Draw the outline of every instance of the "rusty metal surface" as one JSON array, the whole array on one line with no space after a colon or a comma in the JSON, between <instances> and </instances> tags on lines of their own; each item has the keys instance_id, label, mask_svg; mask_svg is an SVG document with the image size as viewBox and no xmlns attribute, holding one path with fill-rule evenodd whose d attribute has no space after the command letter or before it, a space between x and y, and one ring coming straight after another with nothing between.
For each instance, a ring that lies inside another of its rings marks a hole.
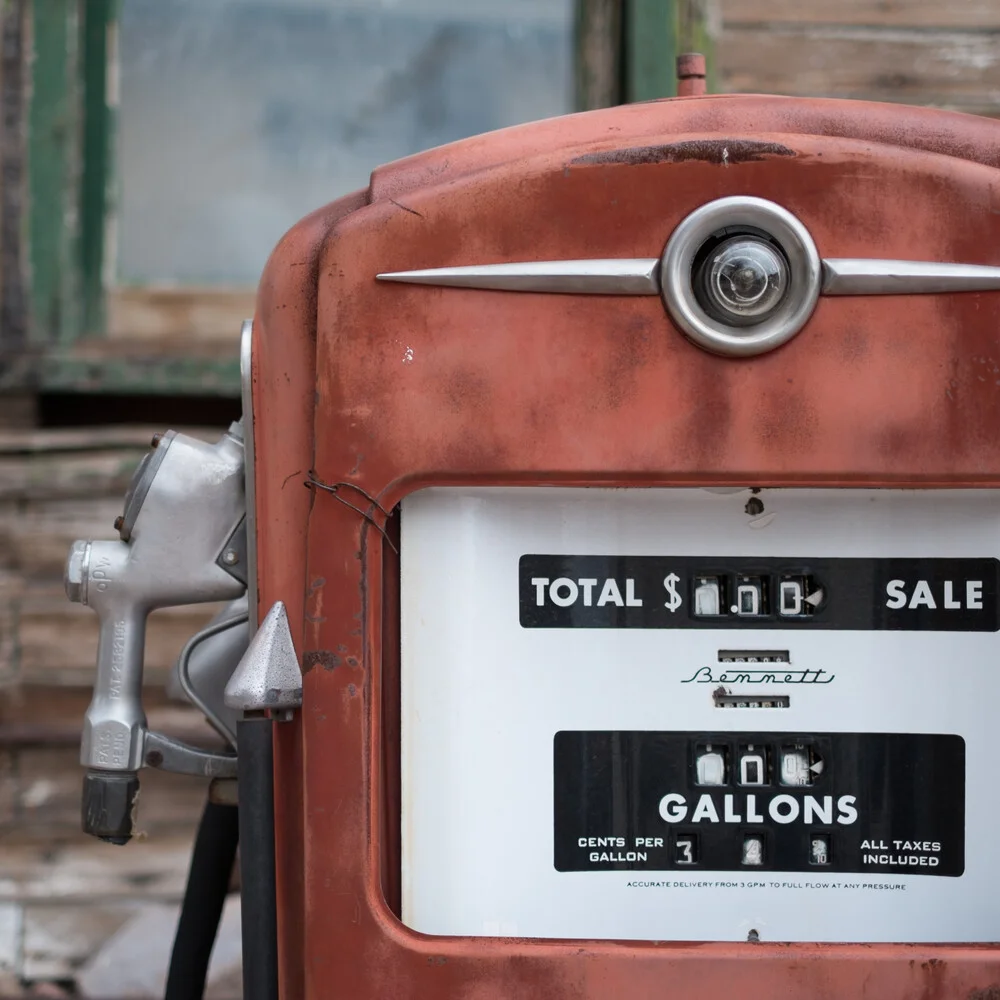
<instances>
[{"instance_id":1,"label":"rusty metal surface","mask_svg":"<svg viewBox=\"0 0 1000 1000\"><path fill-rule=\"evenodd\" d=\"M541 123L446 147L375 172L369 193L335 204L299 224L268 263L258 302L254 392L259 431L258 481L261 607L285 600L305 674L302 718L275 735L282 996L630 998L732 996L927 998L1000 996L1000 960L992 947L565 942L426 937L405 930L386 904L382 884L398 860L386 854L395 815L392 765L383 758L386 718L392 723L398 648L383 619L383 558L395 584L395 555L370 522L383 516L373 505L365 517L324 493L302 488L311 469L322 482L356 484L389 510L406 492L429 483L473 483L1000 486L1000 293L823 300L802 332L780 350L747 361L710 357L679 335L656 299L530 295L375 283L377 272L515 260L658 255L675 224L703 201L736 193L768 197L799 215L823 254L995 263L1000 238L1000 123L938 112L845 102L713 97L645 104Z\"/></svg>"},{"instance_id":2,"label":"rusty metal surface","mask_svg":"<svg viewBox=\"0 0 1000 1000\"><path fill-rule=\"evenodd\" d=\"M677 97L692 97L705 95L707 86L706 79L706 60L704 55L699 53L685 53L678 56L676 62L677 86Z\"/></svg>"},{"instance_id":3,"label":"rusty metal surface","mask_svg":"<svg viewBox=\"0 0 1000 1000\"><path fill-rule=\"evenodd\" d=\"M349 195L302 220L276 247L259 284L251 374L257 437L256 480L258 546L258 607L268 609L278 598L285 603L296 649L302 655L306 568L307 522L312 497L299 485L301 476L315 462L312 423L315 398L315 339L319 254L336 220L366 203L364 192ZM283 997L301 997L305 995L302 920L305 902L302 844L304 836L302 802L302 735L298 714L292 722L275 725L273 744L275 779L276 845L278 911L288 917L278 922L279 975Z\"/></svg>"}]
</instances>

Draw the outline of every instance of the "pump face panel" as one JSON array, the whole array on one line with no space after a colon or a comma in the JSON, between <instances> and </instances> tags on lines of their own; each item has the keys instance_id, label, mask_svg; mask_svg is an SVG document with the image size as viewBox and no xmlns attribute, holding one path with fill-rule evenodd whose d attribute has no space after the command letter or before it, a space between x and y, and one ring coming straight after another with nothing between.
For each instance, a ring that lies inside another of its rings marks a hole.
<instances>
[{"instance_id":1,"label":"pump face panel","mask_svg":"<svg viewBox=\"0 0 1000 1000\"><path fill-rule=\"evenodd\" d=\"M1000 938L993 787L998 641L999 504L993 491L600 489L427 489L405 499L402 511L403 920L416 930L439 934L699 940L845 941L991 941Z\"/></svg>"}]
</instances>

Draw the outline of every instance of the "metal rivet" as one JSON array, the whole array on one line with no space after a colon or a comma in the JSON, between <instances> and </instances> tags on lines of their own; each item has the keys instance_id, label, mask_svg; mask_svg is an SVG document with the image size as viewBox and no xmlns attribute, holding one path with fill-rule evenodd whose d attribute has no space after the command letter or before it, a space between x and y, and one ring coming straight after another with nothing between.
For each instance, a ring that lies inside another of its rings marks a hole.
<instances>
[{"instance_id":1,"label":"metal rivet","mask_svg":"<svg viewBox=\"0 0 1000 1000\"><path fill-rule=\"evenodd\" d=\"M151 448L157 448L159 444L162 439L162 434L158 433L152 437L150 444Z\"/></svg>"},{"instance_id":2,"label":"metal rivet","mask_svg":"<svg viewBox=\"0 0 1000 1000\"><path fill-rule=\"evenodd\" d=\"M223 562L228 565L235 565L239 560L238 554L234 550L230 549L224 552L223 557Z\"/></svg>"}]
</instances>

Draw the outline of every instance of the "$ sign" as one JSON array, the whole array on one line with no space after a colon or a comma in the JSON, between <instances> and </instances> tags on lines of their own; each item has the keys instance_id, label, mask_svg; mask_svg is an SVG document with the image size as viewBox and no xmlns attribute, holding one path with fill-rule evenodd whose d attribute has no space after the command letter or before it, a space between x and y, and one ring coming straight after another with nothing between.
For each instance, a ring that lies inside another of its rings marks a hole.
<instances>
[{"instance_id":1,"label":"$ sign","mask_svg":"<svg viewBox=\"0 0 1000 1000\"><path fill-rule=\"evenodd\" d=\"M675 613L683 602L681 597L676 588L676 584L680 582L680 577L673 573L671 573L664 578L663 584L667 592L668 597L664 605L671 613Z\"/></svg>"}]
</instances>

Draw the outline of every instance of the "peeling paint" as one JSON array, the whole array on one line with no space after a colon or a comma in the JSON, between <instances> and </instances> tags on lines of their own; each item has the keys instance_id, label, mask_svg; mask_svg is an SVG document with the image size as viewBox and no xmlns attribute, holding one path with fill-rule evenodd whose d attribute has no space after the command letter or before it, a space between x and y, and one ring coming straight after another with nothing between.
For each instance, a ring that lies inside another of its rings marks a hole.
<instances>
[{"instance_id":1,"label":"peeling paint","mask_svg":"<svg viewBox=\"0 0 1000 1000\"><path fill-rule=\"evenodd\" d=\"M708 139L690 140L660 145L607 150L583 155L571 161L569 166L588 166L609 164L636 165L698 161L727 166L734 164L759 161L775 157L793 157L797 155L791 148L774 142L735 138L731 139Z\"/></svg>"}]
</instances>

